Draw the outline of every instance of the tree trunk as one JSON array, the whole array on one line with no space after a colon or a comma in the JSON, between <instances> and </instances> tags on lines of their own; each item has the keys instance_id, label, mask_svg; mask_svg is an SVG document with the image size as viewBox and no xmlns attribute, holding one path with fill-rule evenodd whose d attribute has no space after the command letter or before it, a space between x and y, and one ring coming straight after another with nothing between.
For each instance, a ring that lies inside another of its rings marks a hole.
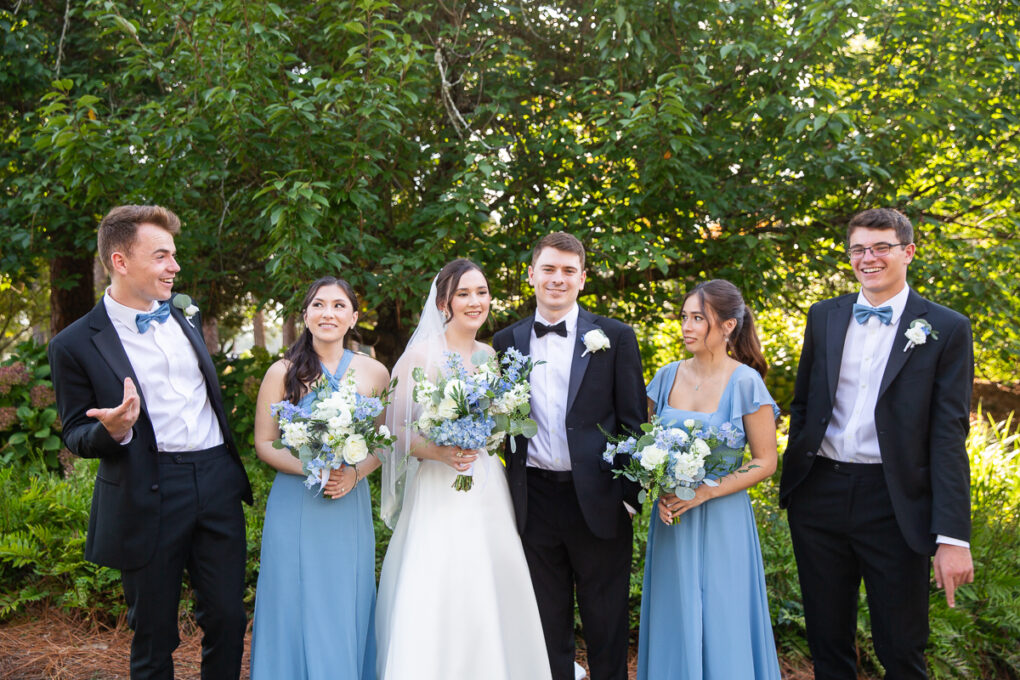
<instances>
[{"instance_id":1,"label":"tree trunk","mask_svg":"<svg viewBox=\"0 0 1020 680\"><path fill-rule=\"evenodd\" d=\"M282 326L282 344L284 348L289 348L294 343L297 338L296 323L296 316L292 314L288 314L284 320Z\"/></svg>"},{"instance_id":2,"label":"tree trunk","mask_svg":"<svg viewBox=\"0 0 1020 680\"><path fill-rule=\"evenodd\" d=\"M266 347L265 330L265 323L264 312L260 309L255 312L253 319L253 342L255 346L265 349Z\"/></svg>"},{"instance_id":3,"label":"tree trunk","mask_svg":"<svg viewBox=\"0 0 1020 680\"><path fill-rule=\"evenodd\" d=\"M50 263L50 306L51 310L50 327L51 337L65 328L74 321L88 313L95 303L95 289L93 283L93 254L56 256Z\"/></svg>"},{"instance_id":4,"label":"tree trunk","mask_svg":"<svg viewBox=\"0 0 1020 680\"><path fill-rule=\"evenodd\" d=\"M220 351L218 327L218 320L214 317L203 317L202 322L202 330L205 343L210 355L214 355Z\"/></svg>"}]
</instances>

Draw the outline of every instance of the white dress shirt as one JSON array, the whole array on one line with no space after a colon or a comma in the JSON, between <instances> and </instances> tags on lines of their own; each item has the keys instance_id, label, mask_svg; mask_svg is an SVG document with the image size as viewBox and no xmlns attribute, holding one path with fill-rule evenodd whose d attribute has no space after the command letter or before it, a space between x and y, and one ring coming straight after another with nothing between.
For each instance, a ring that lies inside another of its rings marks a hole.
<instances>
[{"instance_id":1,"label":"white dress shirt","mask_svg":"<svg viewBox=\"0 0 1020 680\"><path fill-rule=\"evenodd\" d=\"M576 304L561 320L565 322L567 333L566 338L554 333L548 333L541 338L537 338L533 328L531 332L530 355L537 365L540 361L546 362L535 366L530 375L531 391L531 415L538 427L538 433L529 440L527 465L553 471L569 471L571 467L569 447L566 437L565 419L571 366L577 337L577 323L579 308ZM536 310L535 321L551 326Z\"/></svg>"},{"instance_id":2,"label":"white dress shirt","mask_svg":"<svg viewBox=\"0 0 1020 680\"><path fill-rule=\"evenodd\" d=\"M199 367L198 358L193 347L176 320L172 317L164 323L152 322L144 335L138 332L135 317L139 310L125 306L112 299L108 292L103 298L105 307L119 337L138 380L137 388L144 398L146 411L154 429L158 451L179 452L207 449L223 443L223 435L208 396L205 380ZM133 432L121 444L127 444L133 437ZM156 309L158 303L153 302L152 310Z\"/></svg>"},{"instance_id":3,"label":"white dress shirt","mask_svg":"<svg viewBox=\"0 0 1020 680\"><path fill-rule=\"evenodd\" d=\"M904 286L903 290L879 306L889 306L893 309L891 323L885 326L874 314L862 325L851 317L845 338L833 411L818 455L841 462L879 464L882 460L875 421L878 393L888 360L892 351L901 351L908 340L897 332L909 293L909 286ZM939 543L970 547L966 541L940 535L935 539ZM857 303L872 306L861 291L858 296Z\"/></svg>"},{"instance_id":4,"label":"white dress shirt","mask_svg":"<svg viewBox=\"0 0 1020 680\"><path fill-rule=\"evenodd\" d=\"M909 286L904 286L903 290L881 305L892 307L891 324L885 325L875 316L870 316L865 324L859 324L852 316L845 338L833 411L821 446L820 455L837 461L859 463L882 463L874 416L881 382L890 354L897 339L898 324L903 313L909 293ZM857 303L871 306L861 291Z\"/></svg>"}]
</instances>

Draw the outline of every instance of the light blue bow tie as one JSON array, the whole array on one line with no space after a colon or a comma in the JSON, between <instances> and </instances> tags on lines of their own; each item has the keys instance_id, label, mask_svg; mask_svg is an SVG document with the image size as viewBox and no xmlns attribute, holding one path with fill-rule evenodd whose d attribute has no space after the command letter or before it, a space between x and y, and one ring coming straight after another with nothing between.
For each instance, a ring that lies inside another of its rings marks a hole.
<instances>
[{"instance_id":1,"label":"light blue bow tie","mask_svg":"<svg viewBox=\"0 0 1020 680\"><path fill-rule=\"evenodd\" d=\"M139 333L144 334L148 329L153 321L161 324L166 322L170 315L170 310L169 301L162 301L154 311L136 314L135 321Z\"/></svg>"},{"instance_id":2,"label":"light blue bow tie","mask_svg":"<svg viewBox=\"0 0 1020 680\"><path fill-rule=\"evenodd\" d=\"M891 324L893 312L891 306L885 306L876 308L866 305L855 303L853 307L853 314L856 321L860 324L864 325L873 314L880 320L882 324L887 325Z\"/></svg>"}]
</instances>

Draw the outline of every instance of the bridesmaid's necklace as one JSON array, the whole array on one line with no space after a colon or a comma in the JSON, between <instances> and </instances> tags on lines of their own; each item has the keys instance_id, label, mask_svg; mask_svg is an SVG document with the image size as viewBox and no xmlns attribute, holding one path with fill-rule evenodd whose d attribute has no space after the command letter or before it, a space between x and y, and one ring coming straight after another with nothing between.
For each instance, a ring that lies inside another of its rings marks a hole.
<instances>
[{"instance_id":1,"label":"bridesmaid's necklace","mask_svg":"<svg viewBox=\"0 0 1020 680\"><path fill-rule=\"evenodd\" d=\"M697 382L694 386L694 391L699 391L701 386L708 380L713 376L704 377L699 380L696 372L693 367L693 359L690 359L686 365L688 371L692 377L692 382Z\"/></svg>"}]
</instances>

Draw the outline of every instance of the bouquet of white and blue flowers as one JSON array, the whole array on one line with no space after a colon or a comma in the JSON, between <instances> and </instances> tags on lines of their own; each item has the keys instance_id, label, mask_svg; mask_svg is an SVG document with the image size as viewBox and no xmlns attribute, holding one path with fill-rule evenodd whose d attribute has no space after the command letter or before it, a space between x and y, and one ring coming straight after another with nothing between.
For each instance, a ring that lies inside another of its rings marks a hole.
<instances>
[{"instance_id":1,"label":"bouquet of white and blue flowers","mask_svg":"<svg viewBox=\"0 0 1020 680\"><path fill-rule=\"evenodd\" d=\"M490 454L497 453L504 436L511 436L511 449L515 447L513 436L533 437L537 432L537 425L530 417L530 384L528 377L534 365L530 359L511 347L501 357L491 356L484 352L478 352L470 358L477 369L469 374L456 353L447 352L445 370L436 380L429 380L421 366L414 369L414 400L422 409L414 427L426 438L438 446L454 446L469 450L485 450ZM452 488L462 491L471 490L474 470L470 469L456 477Z\"/></svg>"},{"instance_id":2,"label":"bouquet of white and blue flowers","mask_svg":"<svg viewBox=\"0 0 1020 680\"><path fill-rule=\"evenodd\" d=\"M703 483L715 485L714 481L706 479L706 460L715 448L723 444L734 447L742 443L737 441L741 434L729 427L725 432L710 427L706 428L699 422L691 419L684 422L684 428L667 427L657 415L652 421L641 426L644 434L639 437L628 437L609 443L602 458L611 464L617 455L630 455L630 460L622 469L614 470L614 475L624 477L641 485L638 501L644 502L650 492L655 499L661 492L672 493L682 500L692 500L695 495L695 489Z\"/></svg>"},{"instance_id":3,"label":"bouquet of white and blue flowers","mask_svg":"<svg viewBox=\"0 0 1020 680\"><path fill-rule=\"evenodd\" d=\"M361 462L374 450L391 448L395 440L385 425L376 426L375 419L382 413L393 386L379 397L367 397L357 392L353 371L348 371L336 390L332 389L324 375L311 388L316 397L307 407L301 407L285 400L272 405L271 412L278 420L282 436L272 444L278 448L289 448L301 461L306 475L305 486L310 489L318 485L319 489L325 486L331 470Z\"/></svg>"}]
</instances>

